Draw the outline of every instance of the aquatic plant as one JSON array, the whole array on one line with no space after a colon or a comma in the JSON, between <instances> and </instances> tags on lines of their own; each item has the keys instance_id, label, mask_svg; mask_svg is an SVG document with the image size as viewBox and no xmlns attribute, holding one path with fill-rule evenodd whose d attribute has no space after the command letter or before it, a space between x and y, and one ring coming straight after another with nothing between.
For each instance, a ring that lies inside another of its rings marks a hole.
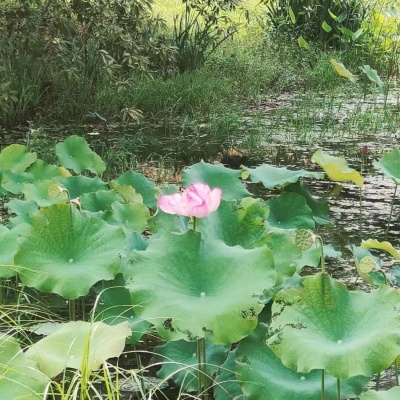
<instances>
[{"instance_id":1,"label":"aquatic plant","mask_svg":"<svg viewBox=\"0 0 400 400\"><path fill-rule=\"evenodd\" d=\"M176 184L157 187L142 174L131 170L113 180L105 181L106 165L82 138L73 135L55 146L59 165L46 164L23 145L9 145L0 154L1 192L7 199L7 217L0 226L0 278L5 286L17 281L23 284L15 306L9 307L5 290L1 312L10 322L0 340L2 373L0 387L6 399L24 395L29 399L49 398L88 399L100 393L95 384L97 378L105 384L108 398L119 398L118 378L129 373L117 367L112 375L107 359L124 354L135 359L139 372L135 376L144 399L159 388L146 386L146 378L139 351L127 352L124 344L136 346L144 334L158 337L156 346L148 350L162 380L172 379L186 391L196 391L199 398L229 399L232 393L252 399L271 397L284 400L298 392L306 399L340 399L347 396L375 396L373 392L363 393L372 375L380 373L394 363L400 353L399 292L390 286L400 274L395 268L385 280L374 277L380 266L368 251L373 248L382 249L399 258L399 251L388 243L366 240L355 252L359 274L374 287L369 293L350 289L329 275L322 240L315 230L329 223L328 206L311 195L304 180L322 178L323 173L304 170L292 170L265 165L237 170L202 162L189 166L182 171L183 193ZM48 296L68 303L69 323L44 323L24 320L24 293L34 289L40 297ZM320 164L331 179L352 181L362 187L362 175L348 167L345 160L318 152L313 159ZM256 197L248 190L258 184L270 194L268 200ZM300 276L305 265L322 271L305 277ZM80 313L79 306L83 302L91 303L89 317Z\"/></svg>"}]
</instances>

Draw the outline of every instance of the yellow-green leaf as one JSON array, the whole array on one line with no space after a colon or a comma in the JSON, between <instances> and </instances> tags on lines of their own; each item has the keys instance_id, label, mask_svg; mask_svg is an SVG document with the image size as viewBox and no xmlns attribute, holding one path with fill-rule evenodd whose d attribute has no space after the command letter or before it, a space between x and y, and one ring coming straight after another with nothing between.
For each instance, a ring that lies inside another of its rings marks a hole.
<instances>
[{"instance_id":1,"label":"yellow-green leaf","mask_svg":"<svg viewBox=\"0 0 400 400\"><path fill-rule=\"evenodd\" d=\"M354 83L358 80L358 76L355 75L350 72L342 63L338 63L335 59L331 59L330 62L333 67L339 75L348 79L352 82Z\"/></svg>"},{"instance_id":2,"label":"yellow-green leaf","mask_svg":"<svg viewBox=\"0 0 400 400\"><path fill-rule=\"evenodd\" d=\"M342 157L337 157L328 155L323 153L321 149L318 149L311 158L312 162L316 163L322 167L329 178L333 181L340 182L349 181L353 182L361 188L363 187L364 178L361 176L359 172L352 168L348 167L347 161Z\"/></svg>"},{"instance_id":3,"label":"yellow-green leaf","mask_svg":"<svg viewBox=\"0 0 400 400\"><path fill-rule=\"evenodd\" d=\"M370 248L383 250L388 252L389 253L394 257L397 259L400 259L400 251L394 248L392 244L391 243L387 241L379 242L378 240L374 239L369 239L366 241L362 241L361 247L364 248L370 249Z\"/></svg>"}]
</instances>

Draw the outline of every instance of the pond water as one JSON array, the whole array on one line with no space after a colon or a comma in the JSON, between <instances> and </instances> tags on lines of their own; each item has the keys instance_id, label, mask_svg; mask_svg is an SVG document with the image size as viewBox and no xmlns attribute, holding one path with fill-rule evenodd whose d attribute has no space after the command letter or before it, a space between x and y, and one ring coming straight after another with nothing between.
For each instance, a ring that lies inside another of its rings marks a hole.
<instances>
[{"instance_id":1,"label":"pond water","mask_svg":"<svg viewBox=\"0 0 400 400\"><path fill-rule=\"evenodd\" d=\"M327 201L330 207L332 226L321 227L320 233L326 244L331 244L343 254L340 258L329 260L327 267L330 274L350 285L354 284L356 274L351 252L345 247L352 244L357 245L369 238L383 240L395 186L393 182L373 169L372 161L381 157L383 153L396 147L400 136L400 91L394 91L388 96L378 93L357 96L349 100L343 97L321 96L310 99L308 94L283 95L261 100L239 117L221 116L215 120L191 122L179 121L165 125L145 125L102 123L68 124L61 126L22 126L10 129L0 128L0 139L2 147L12 143L28 143L39 153L39 157L48 161L49 147L72 134L84 136L95 151L99 153L110 167L110 175L117 175L131 168L141 171L154 180L161 182L174 182L184 166L203 160L214 163L223 161L237 168L241 163L251 166L263 163L312 170L322 170L311 163L311 156L319 148L332 155L345 157L350 166L362 172L365 182L362 198L361 216L362 220L360 225L360 191L356 185L349 183L338 185L328 181L307 180L311 193L318 198ZM400 204L396 197L388 238L394 247L400 247ZM383 255L383 269L390 267L399 262ZM383 379L383 385L388 384L394 371L389 370ZM368 149L367 154L362 154L361 149L365 144ZM271 194L264 190L266 198Z\"/></svg>"}]
</instances>

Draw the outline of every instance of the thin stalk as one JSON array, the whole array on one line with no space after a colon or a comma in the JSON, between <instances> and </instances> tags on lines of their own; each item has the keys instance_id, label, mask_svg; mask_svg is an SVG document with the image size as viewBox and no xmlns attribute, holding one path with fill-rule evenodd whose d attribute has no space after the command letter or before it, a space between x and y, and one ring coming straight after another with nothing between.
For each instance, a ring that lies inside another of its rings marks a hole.
<instances>
[{"instance_id":1,"label":"thin stalk","mask_svg":"<svg viewBox=\"0 0 400 400\"><path fill-rule=\"evenodd\" d=\"M323 247L323 242L321 237L319 236L317 236L316 239L319 243L320 250L321 264L321 269L322 273L326 273L325 264L324 254Z\"/></svg>"},{"instance_id":2,"label":"thin stalk","mask_svg":"<svg viewBox=\"0 0 400 400\"><path fill-rule=\"evenodd\" d=\"M136 346L134 346L134 351L138 368L140 372L139 375L140 382L142 393L145 393L146 391L146 385L143 376L142 372L143 370L143 364L142 364L140 355L136 348Z\"/></svg>"},{"instance_id":3,"label":"thin stalk","mask_svg":"<svg viewBox=\"0 0 400 400\"><path fill-rule=\"evenodd\" d=\"M337 379L337 400L341 400L341 383L340 379Z\"/></svg>"},{"instance_id":4,"label":"thin stalk","mask_svg":"<svg viewBox=\"0 0 400 400\"><path fill-rule=\"evenodd\" d=\"M75 321L76 316L75 313L76 304L75 300L69 300L69 320L71 321Z\"/></svg>"},{"instance_id":5,"label":"thin stalk","mask_svg":"<svg viewBox=\"0 0 400 400\"><path fill-rule=\"evenodd\" d=\"M391 207L388 221L385 233L384 240L386 240L388 235L390 224L392 216L394 204L396 194L398 186L397 184L396 184L394 192L392 199Z\"/></svg>"},{"instance_id":6,"label":"thin stalk","mask_svg":"<svg viewBox=\"0 0 400 400\"><path fill-rule=\"evenodd\" d=\"M326 370L322 369L321 376L321 400L325 400L325 371Z\"/></svg>"},{"instance_id":7,"label":"thin stalk","mask_svg":"<svg viewBox=\"0 0 400 400\"><path fill-rule=\"evenodd\" d=\"M395 371L395 380L396 386L399 386L399 378L398 365L398 361L397 357L396 357L394 365Z\"/></svg>"},{"instance_id":8,"label":"thin stalk","mask_svg":"<svg viewBox=\"0 0 400 400\"><path fill-rule=\"evenodd\" d=\"M193 231L196 231L196 217L193 217Z\"/></svg>"},{"instance_id":9,"label":"thin stalk","mask_svg":"<svg viewBox=\"0 0 400 400\"><path fill-rule=\"evenodd\" d=\"M362 189L360 188L359 205L359 231L360 239L362 239L362 223L363 219L362 208Z\"/></svg>"},{"instance_id":10,"label":"thin stalk","mask_svg":"<svg viewBox=\"0 0 400 400\"><path fill-rule=\"evenodd\" d=\"M198 370L198 393L201 400L207 400L208 398L207 387L208 385L206 373L206 349L205 338L198 338L197 341L197 348Z\"/></svg>"},{"instance_id":11,"label":"thin stalk","mask_svg":"<svg viewBox=\"0 0 400 400\"><path fill-rule=\"evenodd\" d=\"M380 378L381 374L379 373L378 372L377 376L375 388L376 391L380 390L379 389L380 382Z\"/></svg>"},{"instance_id":12,"label":"thin stalk","mask_svg":"<svg viewBox=\"0 0 400 400\"><path fill-rule=\"evenodd\" d=\"M0 305L3 305L3 300L4 302L3 296L4 298L3 293L3 286L5 281L3 280L5 279L0 279Z\"/></svg>"}]
</instances>

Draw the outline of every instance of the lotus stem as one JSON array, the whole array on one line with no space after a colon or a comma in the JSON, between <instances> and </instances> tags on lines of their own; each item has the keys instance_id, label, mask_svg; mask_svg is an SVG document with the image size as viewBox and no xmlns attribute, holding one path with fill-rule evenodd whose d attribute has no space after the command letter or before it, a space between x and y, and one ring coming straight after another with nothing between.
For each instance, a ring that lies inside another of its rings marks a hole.
<instances>
[{"instance_id":1,"label":"lotus stem","mask_svg":"<svg viewBox=\"0 0 400 400\"><path fill-rule=\"evenodd\" d=\"M197 338L197 348L198 370L198 392L200 396L201 400L208 400L207 388L208 384L206 376L206 349L205 338Z\"/></svg>"},{"instance_id":2,"label":"lotus stem","mask_svg":"<svg viewBox=\"0 0 400 400\"><path fill-rule=\"evenodd\" d=\"M363 219L362 210L362 189L360 188L359 205L359 231L360 239L362 239L362 223Z\"/></svg>"},{"instance_id":3,"label":"lotus stem","mask_svg":"<svg viewBox=\"0 0 400 400\"><path fill-rule=\"evenodd\" d=\"M323 242L321 237L317 235L316 240L318 240L319 245L320 249L321 265L321 269L322 273L326 273L325 264L324 254L323 247Z\"/></svg>"},{"instance_id":4,"label":"lotus stem","mask_svg":"<svg viewBox=\"0 0 400 400\"><path fill-rule=\"evenodd\" d=\"M3 291L4 279L0 279L0 305L3 305Z\"/></svg>"},{"instance_id":5,"label":"lotus stem","mask_svg":"<svg viewBox=\"0 0 400 400\"><path fill-rule=\"evenodd\" d=\"M341 398L341 383L340 379L337 379L337 400L340 400Z\"/></svg>"},{"instance_id":6,"label":"lotus stem","mask_svg":"<svg viewBox=\"0 0 400 400\"><path fill-rule=\"evenodd\" d=\"M379 389L380 382L380 378L381 374L379 373L378 372L377 376L375 388L376 391L380 390Z\"/></svg>"},{"instance_id":7,"label":"lotus stem","mask_svg":"<svg viewBox=\"0 0 400 400\"><path fill-rule=\"evenodd\" d=\"M69 300L69 320L71 321L75 321L76 316L75 313L76 304L75 300Z\"/></svg>"},{"instance_id":8,"label":"lotus stem","mask_svg":"<svg viewBox=\"0 0 400 400\"><path fill-rule=\"evenodd\" d=\"M396 357L394 365L395 369L395 380L396 386L399 386L399 380L398 363L398 358Z\"/></svg>"},{"instance_id":9,"label":"lotus stem","mask_svg":"<svg viewBox=\"0 0 400 400\"><path fill-rule=\"evenodd\" d=\"M193 231L196 231L196 217L193 217Z\"/></svg>"},{"instance_id":10,"label":"lotus stem","mask_svg":"<svg viewBox=\"0 0 400 400\"><path fill-rule=\"evenodd\" d=\"M321 376L321 400L325 400L325 371L326 370L322 369Z\"/></svg>"},{"instance_id":11,"label":"lotus stem","mask_svg":"<svg viewBox=\"0 0 400 400\"><path fill-rule=\"evenodd\" d=\"M395 198L398 186L397 184L396 184L394 192L392 199L391 205L390 212L386 229L384 239L385 241L387 238L388 234L393 211Z\"/></svg>"}]
</instances>

